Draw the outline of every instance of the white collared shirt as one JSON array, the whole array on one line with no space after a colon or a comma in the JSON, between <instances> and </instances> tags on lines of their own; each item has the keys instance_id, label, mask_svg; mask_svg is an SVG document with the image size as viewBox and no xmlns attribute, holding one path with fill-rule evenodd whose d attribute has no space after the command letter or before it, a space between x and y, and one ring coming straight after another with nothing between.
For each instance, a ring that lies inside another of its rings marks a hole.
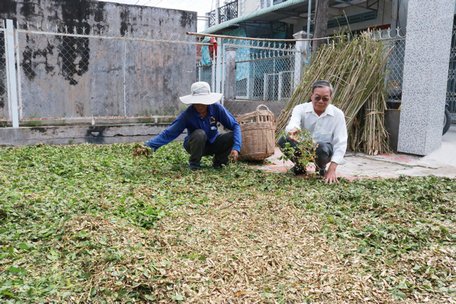
<instances>
[{"instance_id":1,"label":"white collared shirt","mask_svg":"<svg viewBox=\"0 0 456 304\"><path fill-rule=\"evenodd\" d=\"M344 113L338 108L330 104L328 106L325 111L319 116L315 113L312 102L308 102L295 106L294 108L289 122L285 129L286 133L295 128L302 130L305 129L311 133L312 137L315 142L324 142L331 143L333 147L333 155L331 161L341 165L347 148L347 131Z\"/></svg>"}]
</instances>

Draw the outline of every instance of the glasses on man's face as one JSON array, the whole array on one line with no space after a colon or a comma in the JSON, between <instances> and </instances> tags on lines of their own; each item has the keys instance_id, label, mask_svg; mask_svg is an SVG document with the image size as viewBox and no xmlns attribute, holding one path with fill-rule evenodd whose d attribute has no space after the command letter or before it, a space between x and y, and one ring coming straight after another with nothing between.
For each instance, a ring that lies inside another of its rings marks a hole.
<instances>
[{"instance_id":1,"label":"glasses on man's face","mask_svg":"<svg viewBox=\"0 0 456 304\"><path fill-rule=\"evenodd\" d=\"M317 95L318 96L314 96L314 100L317 101L323 100L321 101L325 102L329 102L330 98L326 97L322 97Z\"/></svg>"}]
</instances>

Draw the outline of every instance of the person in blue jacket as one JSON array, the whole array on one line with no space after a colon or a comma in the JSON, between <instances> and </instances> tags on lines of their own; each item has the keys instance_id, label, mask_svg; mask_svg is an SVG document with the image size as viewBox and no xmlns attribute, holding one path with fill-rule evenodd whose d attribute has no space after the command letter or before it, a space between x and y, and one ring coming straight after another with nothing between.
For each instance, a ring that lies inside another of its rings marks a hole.
<instances>
[{"instance_id":1,"label":"person in blue jacket","mask_svg":"<svg viewBox=\"0 0 456 304\"><path fill-rule=\"evenodd\" d=\"M241 129L238 123L231 113L218 102L221 100L222 94L211 92L209 84L205 82L194 82L191 87L191 94L180 97L181 102L190 106L183 112L179 114L172 124L155 137L145 142L145 145L151 148L155 151L162 146L168 144L176 138L186 129L188 134L184 140L183 146L190 155L189 160L189 167L193 170L197 170L201 168L201 160L202 156L214 155L213 160L213 168L220 168L228 163L230 157L233 161L237 161L241 147L242 138L241 135ZM230 131L222 134L218 132L218 122Z\"/></svg>"}]
</instances>

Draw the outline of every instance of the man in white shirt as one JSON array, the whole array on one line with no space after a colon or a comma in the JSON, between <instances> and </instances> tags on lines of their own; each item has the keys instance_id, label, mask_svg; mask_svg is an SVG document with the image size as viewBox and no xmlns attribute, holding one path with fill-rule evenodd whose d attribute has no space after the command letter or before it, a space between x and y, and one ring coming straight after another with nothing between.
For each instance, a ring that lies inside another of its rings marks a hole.
<instances>
[{"instance_id":1,"label":"man in white shirt","mask_svg":"<svg viewBox=\"0 0 456 304\"><path fill-rule=\"evenodd\" d=\"M288 135L279 139L278 145L283 149L288 141L293 148L296 144L295 136L300 130L305 129L309 131L313 139L318 145L316 152L316 166L319 173L324 179L326 183L333 183L337 182L336 170L338 165L342 163L347 147L347 131L344 113L338 108L330 104L334 90L331 84L325 80L319 80L313 84L312 89L311 102L305 103L298 105L294 108L289 122L285 129ZM295 165L292 171L296 174L306 174L306 169ZM326 171L327 163L330 163L328 168Z\"/></svg>"}]
</instances>

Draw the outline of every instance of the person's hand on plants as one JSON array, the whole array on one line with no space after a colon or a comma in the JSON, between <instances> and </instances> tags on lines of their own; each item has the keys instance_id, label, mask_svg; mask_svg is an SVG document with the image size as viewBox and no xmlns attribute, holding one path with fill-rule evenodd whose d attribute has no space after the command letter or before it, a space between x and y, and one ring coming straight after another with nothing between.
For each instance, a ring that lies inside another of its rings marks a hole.
<instances>
[{"instance_id":1,"label":"person's hand on plants","mask_svg":"<svg viewBox=\"0 0 456 304\"><path fill-rule=\"evenodd\" d=\"M239 152L236 150L232 150L229 157L232 162L236 162L237 161L239 156Z\"/></svg>"},{"instance_id":2,"label":"person's hand on plants","mask_svg":"<svg viewBox=\"0 0 456 304\"><path fill-rule=\"evenodd\" d=\"M149 157L153 154L153 150L151 148L139 143L133 147L133 156L144 156Z\"/></svg>"},{"instance_id":3,"label":"person's hand on plants","mask_svg":"<svg viewBox=\"0 0 456 304\"><path fill-rule=\"evenodd\" d=\"M299 134L300 130L296 128L294 128L288 132L288 138L293 141L296 142L298 142L298 138L297 138Z\"/></svg>"},{"instance_id":4,"label":"person's hand on plants","mask_svg":"<svg viewBox=\"0 0 456 304\"><path fill-rule=\"evenodd\" d=\"M338 183L338 178L337 180L336 172L337 164L333 162L332 161L326 173L325 174L324 179L325 183L330 184L334 183Z\"/></svg>"}]
</instances>

